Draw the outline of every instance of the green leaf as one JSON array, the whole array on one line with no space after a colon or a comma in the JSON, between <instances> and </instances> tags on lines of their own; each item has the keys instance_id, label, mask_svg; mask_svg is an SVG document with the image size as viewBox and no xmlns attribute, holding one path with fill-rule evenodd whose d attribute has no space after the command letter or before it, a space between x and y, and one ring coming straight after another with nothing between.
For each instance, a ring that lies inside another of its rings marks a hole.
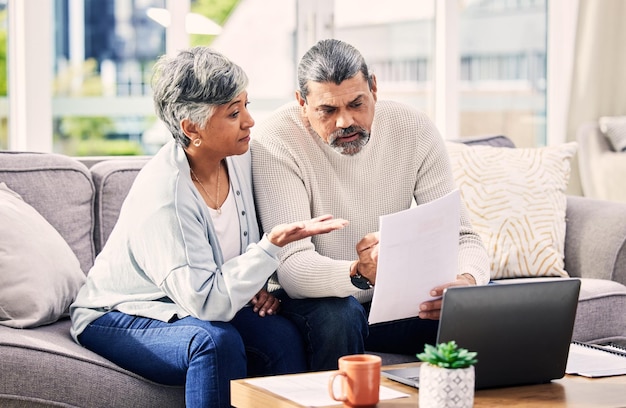
<instances>
[{"instance_id":1,"label":"green leaf","mask_svg":"<svg viewBox=\"0 0 626 408\"><path fill-rule=\"evenodd\" d=\"M465 368L473 365L477 363L476 352L469 352L467 349L459 348L455 341L451 341L446 343L441 343L434 346L429 344L425 344L423 352L416 355L416 356L420 361L428 363L432 365L444 368Z\"/></svg>"}]
</instances>

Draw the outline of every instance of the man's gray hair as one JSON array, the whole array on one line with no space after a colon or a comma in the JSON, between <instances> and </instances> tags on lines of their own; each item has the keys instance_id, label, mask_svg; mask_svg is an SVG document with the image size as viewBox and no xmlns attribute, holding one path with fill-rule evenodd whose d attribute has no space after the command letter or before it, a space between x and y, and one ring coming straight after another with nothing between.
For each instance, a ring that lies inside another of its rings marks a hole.
<instances>
[{"instance_id":1,"label":"man's gray hair","mask_svg":"<svg viewBox=\"0 0 626 408\"><path fill-rule=\"evenodd\" d=\"M360 72L367 81L371 90L372 79L369 73L368 67L363 57L359 51L351 45L336 39L326 39L320 41L308 50L302 58L298 66L298 84L301 96L305 101L309 91L308 86L309 81L324 83L332 82L338 85L345 80L352 78Z\"/></svg>"},{"instance_id":2,"label":"man's gray hair","mask_svg":"<svg viewBox=\"0 0 626 408\"><path fill-rule=\"evenodd\" d=\"M245 90L248 84L248 78L243 69L218 52L203 45L180 51L176 56L163 56L156 62L152 79L153 97L155 111L158 117L164 122L176 141L184 147L189 145L190 140L183 132L180 126L180 121L186 119L203 128L217 106L228 103Z\"/></svg>"}]
</instances>

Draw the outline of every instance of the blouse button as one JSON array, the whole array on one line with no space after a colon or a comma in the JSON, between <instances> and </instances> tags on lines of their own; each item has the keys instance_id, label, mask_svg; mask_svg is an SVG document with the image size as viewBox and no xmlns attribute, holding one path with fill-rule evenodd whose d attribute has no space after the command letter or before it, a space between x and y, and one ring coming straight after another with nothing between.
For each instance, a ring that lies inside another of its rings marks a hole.
<instances>
[{"instance_id":1,"label":"blouse button","mask_svg":"<svg viewBox=\"0 0 626 408\"><path fill-rule=\"evenodd\" d=\"M236 195L240 196L239 195L241 194L239 190L237 190L236 193Z\"/></svg>"},{"instance_id":2,"label":"blouse button","mask_svg":"<svg viewBox=\"0 0 626 408\"><path fill-rule=\"evenodd\" d=\"M247 231L244 231L243 234L245 236L249 235L248 234Z\"/></svg>"},{"instance_id":3,"label":"blouse button","mask_svg":"<svg viewBox=\"0 0 626 408\"><path fill-rule=\"evenodd\" d=\"M246 214L245 210L244 212L243 210L241 213L242 216L245 216Z\"/></svg>"}]
</instances>

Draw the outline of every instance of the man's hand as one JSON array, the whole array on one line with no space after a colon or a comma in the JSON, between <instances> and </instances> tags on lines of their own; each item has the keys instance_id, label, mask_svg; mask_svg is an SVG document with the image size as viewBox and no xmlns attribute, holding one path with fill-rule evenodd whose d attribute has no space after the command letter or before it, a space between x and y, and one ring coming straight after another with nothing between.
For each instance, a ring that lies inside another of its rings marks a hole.
<instances>
[{"instance_id":1,"label":"man's hand","mask_svg":"<svg viewBox=\"0 0 626 408\"><path fill-rule=\"evenodd\" d=\"M251 300L253 307L254 312L259 314L259 316L263 317L267 314L268 315L272 315L277 313L280 307L280 301L271 294L266 291L265 289L261 289Z\"/></svg>"},{"instance_id":2,"label":"man's hand","mask_svg":"<svg viewBox=\"0 0 626 408\"><path fill-rule=\"evenodd\" d=\"M379 252L379 233L377 232L366 234L356 245L356 251L359 258L357 262L353 265L355 270L351 270L351 276L354 276L357 272L367 279L373 286L376 280L378 256Z\"/></svg>"},{"instance_id":3,"label":"man's hand","mask_svg":"<svg viewBox=\"0 0 626 408\"><path fill-rule=\"evenodd\" d=\"M289 224L281 224L274 227L268 234L268 238L272 244L282 247L294 241L302 239L314 235L327 233L335 230L344 228L349 222L340 218L335 219L332 215L323 215L310 220L297 222Z\"/></svg>"},{"instance_id":4,"label":"man's hand","mask_svg":"<svg viewBox=\"0 0 626 408\"><path fill-rule=\"evenodd\" d=\"M475 286L476 282L473 276L468 274L457 275L457 276L455 281L438 286L432 289L430 293L431 297L436 297L439 299L423 302L420 306L420 311L418 315L421 319L429 319L438 320L440 317L442 302L441 298L443 295L444 289L454 286Z\"/></svg>"}]
</instances>

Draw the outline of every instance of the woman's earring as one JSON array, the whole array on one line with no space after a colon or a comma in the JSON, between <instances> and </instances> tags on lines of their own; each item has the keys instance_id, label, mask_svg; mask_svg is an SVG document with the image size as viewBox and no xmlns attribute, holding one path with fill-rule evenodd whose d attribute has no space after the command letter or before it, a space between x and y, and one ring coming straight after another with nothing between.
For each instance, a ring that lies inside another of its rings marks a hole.
<instances>
[{"instance_id":1,"label":"woman's earring","mask_svg":"<svg viewBox=\"0 0 626 408\"><path fill-rule=\"evenodd\" d=\"M195 147L199 147L200 146L202 142L201 139L197 138L192 141L194 142L192 142Z\"/></svg>"}]
</instances>

